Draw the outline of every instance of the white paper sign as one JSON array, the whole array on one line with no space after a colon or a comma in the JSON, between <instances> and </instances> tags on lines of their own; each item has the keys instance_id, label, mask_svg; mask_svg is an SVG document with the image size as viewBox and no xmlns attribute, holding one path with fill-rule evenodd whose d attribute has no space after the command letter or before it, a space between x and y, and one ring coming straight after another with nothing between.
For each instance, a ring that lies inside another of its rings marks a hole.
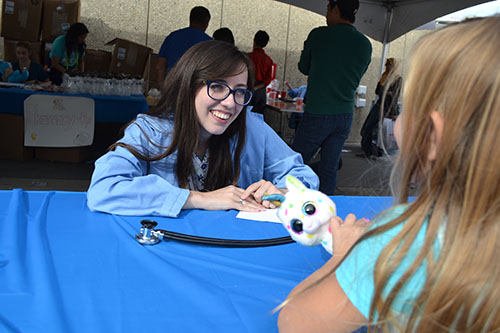
<instances>
[{"instance_id":1,"label":"white paper sign","mask_svg":"<svg viewBox=\"0 0 500 333\"><path fill-rule=\"evenodd\" d=\"M34 94L28 97L24 102L24 130L25 134L24 145L28 146L51 147L74 147L91 145L93 140L95 119L94 110L94 100L90 98Z\"/></svg>"}]
</instances>

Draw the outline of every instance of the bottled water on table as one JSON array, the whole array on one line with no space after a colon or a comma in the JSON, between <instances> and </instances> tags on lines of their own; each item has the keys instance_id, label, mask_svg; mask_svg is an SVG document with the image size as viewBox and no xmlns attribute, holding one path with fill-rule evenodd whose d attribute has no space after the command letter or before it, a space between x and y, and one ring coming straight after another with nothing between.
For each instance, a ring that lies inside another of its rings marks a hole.
<instances>
[{"instance_id":1,"label":"bottled water on table","mask_svg":"<svg viewBox=\"0 0 500 333\"><path fill-rule=\"evenodd\" d=\"M132 76L124 74L104 73L70 72L72 73L64 73L62 86L68 93L77 94L104 95L113 95L124 96L139 95L144 93L144 79L139 76Z\"/></svg>"}]
</instances>

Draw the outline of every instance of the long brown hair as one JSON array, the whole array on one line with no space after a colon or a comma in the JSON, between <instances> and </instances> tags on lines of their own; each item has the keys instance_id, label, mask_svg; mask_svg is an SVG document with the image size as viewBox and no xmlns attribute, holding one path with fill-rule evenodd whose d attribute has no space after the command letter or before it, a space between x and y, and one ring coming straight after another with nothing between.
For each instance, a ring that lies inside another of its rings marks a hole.
<instances>
[{"instance_id":1,"label":"long brown hair","mask_svg":"<svg viewBox=\"0 0 500 333\"><path fill-rule=\"evenodd\" d=\"M374 276L375 292L370 311L370 322L380 321L397 325L406 332L429 332L434 331L479 332L500 330L500 266L497 262L500 249L500 112L500 17L471 20L433 32L420 40L414 52L404 89L402 126L403 140L391 180L397 203L407 204L411 188L416 184L418 188L418 197L400 217L365 234L358 242L402 224L402 230L382 251L376 263ZM405 285L422 264L426 267L426 280L409 317L400 322L391 311L392 304ZM411 245L422 228L426 228L425 241L414 261L391 290L387 290L388 282L395 269L403 262ZM430 149L433 124L429 114L436 110L444 119L444 128L436 160L429 164L427 159ZM441 228L445 228L444 239L438 254L432 249Z\"/></svg>"},{"instance_id":2,"label":"long brown hair","mask_svg":"<svg viewBox=\"0 0 500 333\"><path fill-rule=\"evenodd\" d=\"M152 116L169 119L174 122L174 129L170 146L165 148L165 152L151 158L141 154L135 147L118 142L109 149L119 146L125 147L137 157L147 161L157 161L177 151L176 174L180 188L188 188L188 181L194 172L192 160L199 142L200 126L195 107L195 96L197 91L204 86L203 80L214 80L226 78L248 71L247 89L253 90L253 71L252 64L246 54L240 51L233 45L219 41L207 41L196 44L187 51L168 74L162 87L162 94L157 107L146 113ZM237 183L240 171L240 155L245 142L246 126L246 105L237 117L221 135L211 135L208 144L210 158L204 190L211 191L228 185ZM230 141L232 137L237 137L236 147L230 147ZM231 157L231 149L234 149L234 158Z\"/></svg>"}]
</instances>

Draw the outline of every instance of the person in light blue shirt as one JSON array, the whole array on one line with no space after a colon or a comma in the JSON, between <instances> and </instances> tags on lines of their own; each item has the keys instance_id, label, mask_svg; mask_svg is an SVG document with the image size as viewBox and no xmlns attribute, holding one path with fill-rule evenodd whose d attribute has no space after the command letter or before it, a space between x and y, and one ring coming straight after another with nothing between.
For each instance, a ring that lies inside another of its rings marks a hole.
<instances>
[{"instance_id":1,"label":"person in light blue shirt","mask_svg":"<svg viewBox=\"0 0 500 333\"><path fill-rule=\"evenodd\" d=\"M151 215L175 217L184 209L260 211L273 206L271 202L261 200L264 194L283 193L286 175L294 175L310 188L316 189L320 186L318 178L308 166L304 165L301 156L290 149L264 121L261 115L246 111L246 107L252 98L253 79L250 59L233 45L220 41L207 41L195 45L187 51L167 77L158 107L138 116L127 128L123 138L111 147L110 151L96 161L95 168L87 195L88 205L92 210L123 215Z\"/></svg>"},{"instance_id":2,"label":"person in light blue shirt","mask_svg":"<svg viewBox=\"0 0 500 333\"><path fill-rule=\"evenodd\" d=\"M301 85L300 87L296 88L292 88L287 80L286 82L284 83L287 88L287 93L289 98L290 97L292 99L298 97L305 98L307 89L307 85Z\"/></svg>"},{"instance_id":3,"label":"person in light blue shirt","mask_svg":"<svg viewBox=\"0 0 500 333\"><path fill-rule=\"evenodd\" d=\"M287 93L289 98L294 99L298 97L304 99L303 103L305 103L305 98L307 89L307 85L302 85L298 88L292 88L289 83L286 80L284 83L287 88ZM299 113L295 112L291 114L288 122L288 126L292 129L296 129L302 118L302 113Z\"/></svg>"}]
</instances>

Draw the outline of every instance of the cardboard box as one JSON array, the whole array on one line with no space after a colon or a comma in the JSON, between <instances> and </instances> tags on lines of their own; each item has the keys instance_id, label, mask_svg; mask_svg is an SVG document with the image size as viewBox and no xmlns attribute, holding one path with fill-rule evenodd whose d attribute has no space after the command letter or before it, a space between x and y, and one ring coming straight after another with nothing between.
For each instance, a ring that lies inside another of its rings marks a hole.
<instances>
[{"instance_id":1,"label":"cardboard box","mask_svg":"<svg viewBox=\"0 0 500 333\"><path fill-rule=\"evenodd\" d=\"M4 38L4 60L12 63L13 62L17 61L16 52L16 45L17 41L13 40L9 40ZM44 44L41 42L27 42L30 48L31 60L39 63L43 65L43 56Z\"/></svg>"},{"instance_id":2,"label":"cardboard box","mask_svg":"<svg viewBox=\"0 0 500 333\"><path fill-rule=\"evenodd\" d=\"M144 80L147 81L157 82L161 82L163 79L161 72L157 70L157 66L159 61L159 56L155 53L150 53L148 59L144 73Z\"/></svg>"},{"instance_id":3,"label":"cardboard box","mask_svg":"<svg viewBox=\"0 0 500 333\"><path fill-rule=\"evenodd\" d=\"M91 146L85 146L83 147L61 148L35 147L35 158L38 160L51 161L73 163L79 163L89 159L91 156Z\"/></svg>"},{"instance_id":4,"label":"cardboard box","mask_svg":"<svg viewBox=\"0 0 500 333\"><path fill-rule=\"evenodd\" d=\"M42 0L2 0L2 19L1 36L8 39L14 40L35 41L39 42L42 16Z\"/></svg>"},{"instance_id":5,"label":"cardboard box","mask_svg":"<svg viewBox=\"0 0 500 333\"><path fill-rule=\"evenodd\" d=\"M150 53L146 66L144 73L144 80L146 84L146 92L153 88L160 90L163 79L161 72L157 70L158 59L159 59L158 55L154 53Z\"/></svg>"},{"instance_id":6,"label":"cardboard box","mask_svg":"<svg viewBox=\"0 0 500 333\"><path fill-rule=\"evenodd\" d=\"M99 50L87 49L85 51L85 71L88 72L104 73L108 72L111 62L111 52Z\"/></svg>"},{"instance_id":7,"label":"cardboard box","mask_svg":"<svg viewBox=\"0 0 500 333\"><path fill-rule=\"evenodd\" d=\"M21 115L0 113L0 159L19 161L26 161L34 158L34 149L31 147L24 147L24 117Z\"/></svg>"},{"instance_id":8,"label":"cardboard box","mask_svg":"<svg viewBox=\"0 0 500 333\"><path fill-rule=\"evenodd\" d=\"M115 38L105 45L114 45L111 63L109 71L118 74L122 73L137 76L143 76L147 61L152 48L120 38Z\"/></svg>"},{"instance_id":9,"label":"cardboard box","mask_svg":"<svg viewBox=\"0 0 500 333\"><path fill-rule=\"evenodd\" d=\"M42 19L42 41L52 43L55 38L65 33L73 23L78 22L80 17L80 0L44 0Z\"/></svg>"}]
</instances>

